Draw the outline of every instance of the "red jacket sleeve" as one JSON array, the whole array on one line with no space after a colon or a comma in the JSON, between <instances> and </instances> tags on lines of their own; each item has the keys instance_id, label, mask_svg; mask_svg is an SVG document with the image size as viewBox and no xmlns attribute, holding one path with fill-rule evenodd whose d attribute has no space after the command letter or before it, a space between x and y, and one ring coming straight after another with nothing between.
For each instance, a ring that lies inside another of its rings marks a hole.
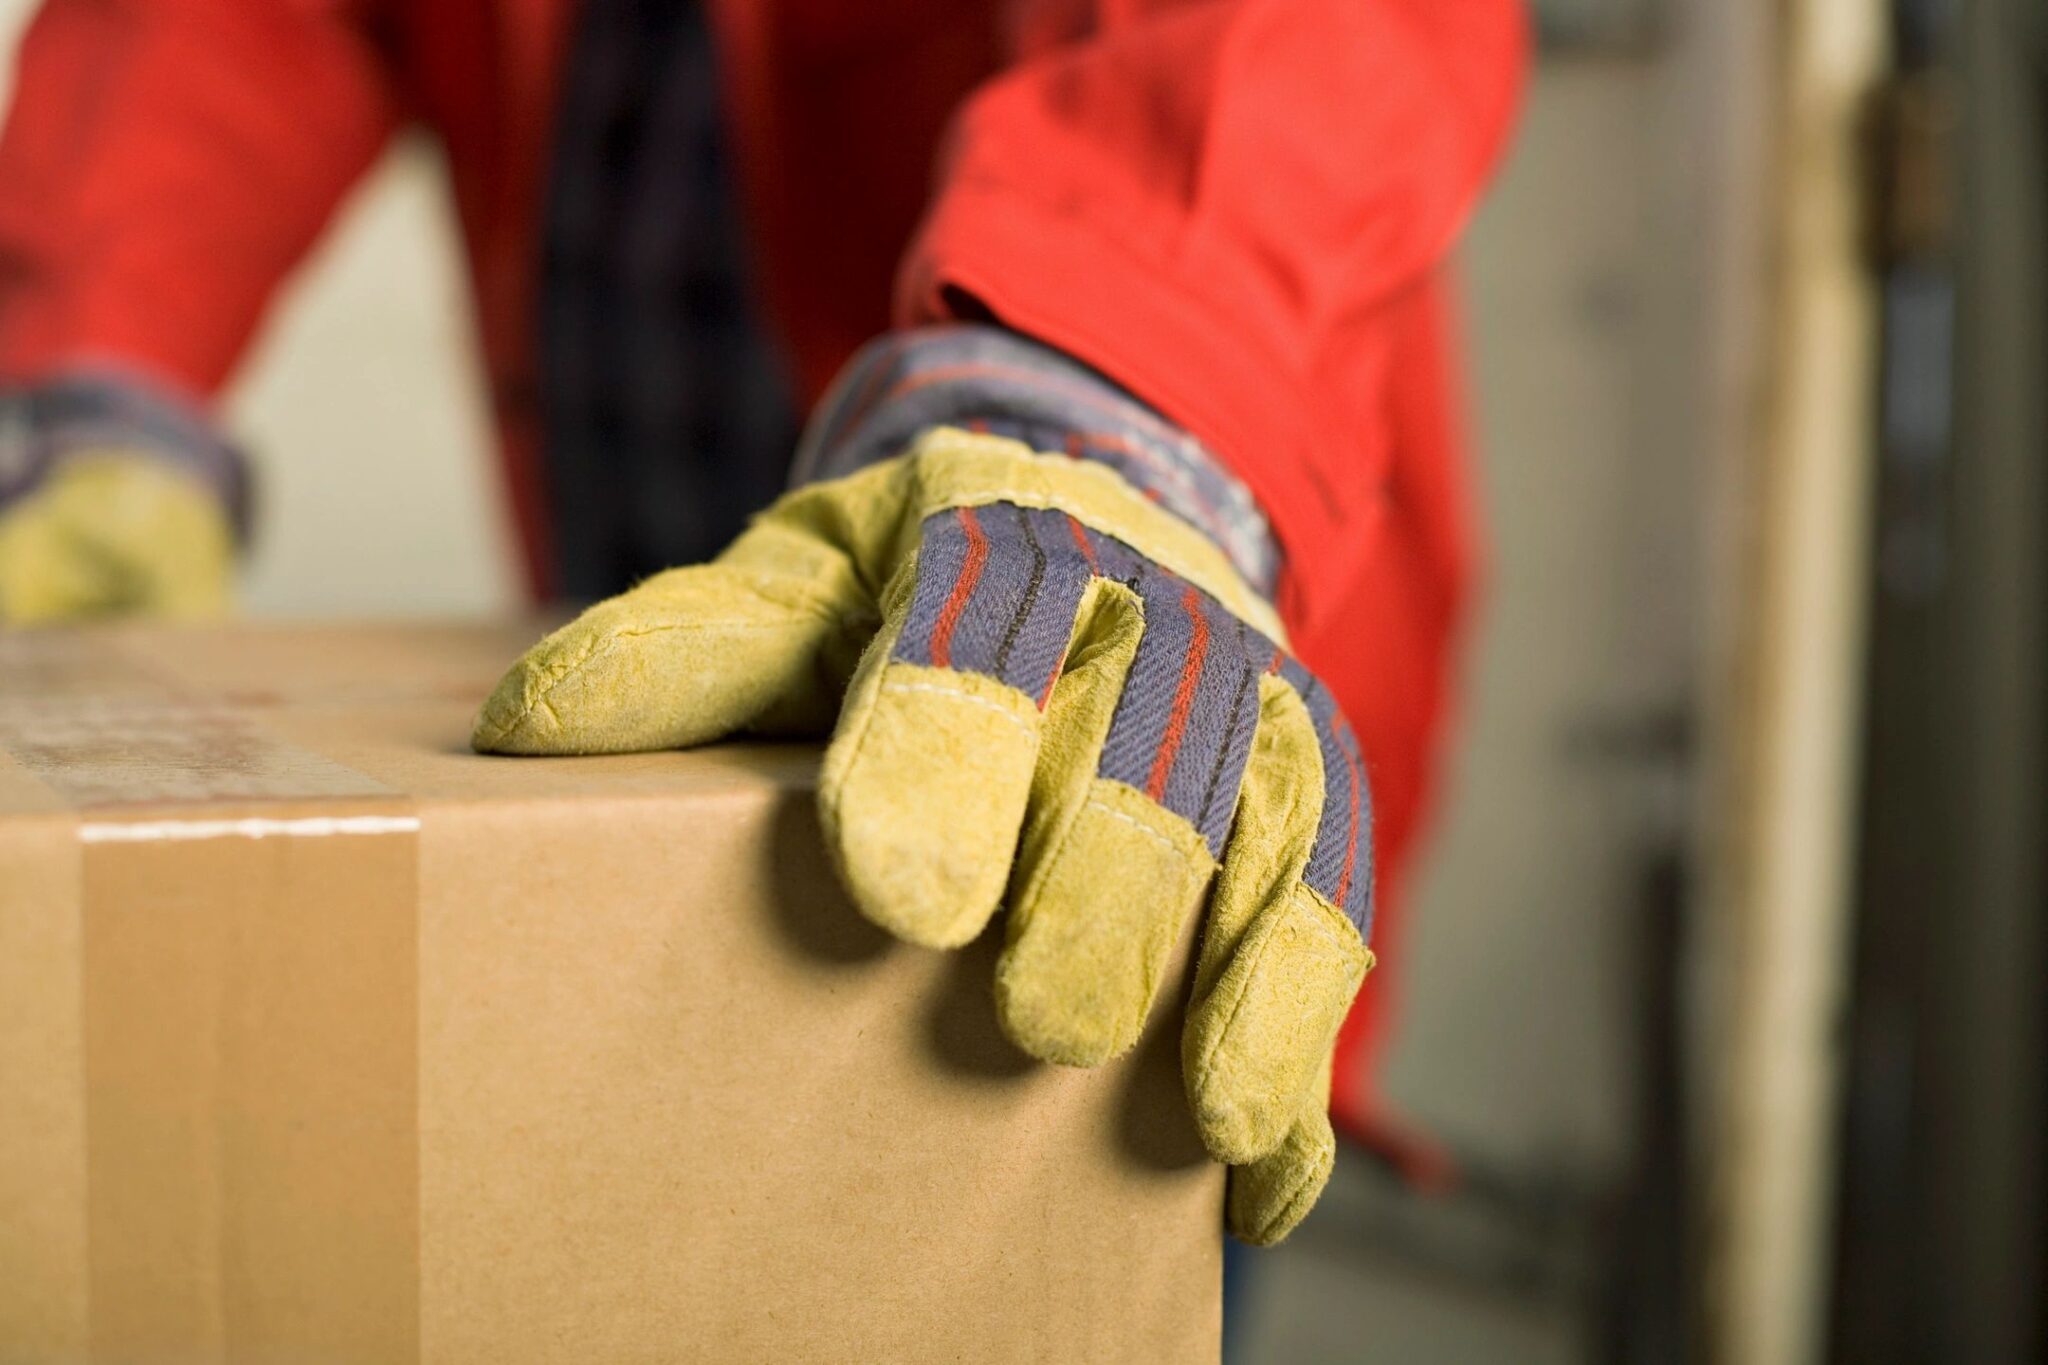
<instances>
[{"instance_id":1,"label":"red jacket sleeve","mask_svg":"<svg viewBox=\"0 0 2048 1365\"><path fill-rule=\"evenodd\" d=\"M20 47L17 90L0 147L0 382L30 382L83 363L111 362L151 373L197 395L211 395L243 349L275 285L311 244L343 194L379 152L397 117L384 66L358 5L344 0L47 0Z\"/></svg>"},{"instance_id":2,"label":"red jacket sleeve","mask_svg":"<svg viewBox=\"0 0 2048 1365\"><path fill-rule=\"evenodd\" d=\"M1388 477L1387 332L1374 321L1381 306L1440 262L1469 214L1506 136L1525 58L1525 21L1516 0L1039 0L1017 15L1018 64L974 93L954 125L935 200L899 278L898 320L915 321L979 308L1102 369L1209 443L1251 487L1274 521L1289 560L1289 617L1311 623L1330 611L1367 551Z\"/></svg>"}]
</instances>

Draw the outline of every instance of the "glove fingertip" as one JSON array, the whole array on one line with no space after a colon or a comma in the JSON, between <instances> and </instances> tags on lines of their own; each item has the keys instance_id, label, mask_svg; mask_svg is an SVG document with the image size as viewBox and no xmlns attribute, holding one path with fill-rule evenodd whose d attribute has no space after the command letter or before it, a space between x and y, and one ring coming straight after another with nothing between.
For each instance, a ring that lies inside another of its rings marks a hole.
<instances>
[{"instance_id":1,"label":"glove fingertip","mask_svg":"<svg viewBox=\"0 0 2048 1365\"><path fill-rule=\"evenodd\" d=\"M1039 715L1030 698L981 676L895 662L884 661L854 688L838 734L828 752L818 797L828 842L850 894L864 915L897 937L925 947L956 947L976 937L1001 903L1025 810L1037 750Z\"/></svg>"},{"instance_id":2,"label":"glove fingertip","mask_svg":"<svg viewBox=\"0 0 2048 1365\"><path fill-rule=\"evenodd\" d=\"M1079 788L1079 805L1054 845L1044 849L1015 899L1006 949L997 969L998 1014L1010 1038L1036 1057L1064 1065L1096 1066L1135 1046L1162 987L1173 953L1215 870L1200 835L1190 824L1124 784L1096 778Z\"/></svg>"},{"instance_id":3,"label":"glove fingertip","mask_svg":"<svg viewBox=\"0 0 2048 1365\"><path fill-rule=\"evenodd\" d=\"M1347 921L1312 889L1300 884L1258 914L1211 990L1190 1010L1183 1039L1184 1065L1191 1105L1206 1146L1219 1159L1239 1165L1260 1158L1284 1143L1297 1114L1319 1084L1321 1069L1373 957Z\"/></svg>"},{"instance_id":4,"label":"glove fingertip","mask_svg":"<svg viewBox=\"0 0 2048 1365\"><path fill-rule=\"evenodd\" d=\"M545 701L531 697L531 673L526 660L522 660L505 674L481 708L473 724L470 741L473 751L482 754L517 754L543 752L541 729L544 723L559 731L559 726Z\"/></svg>"},{"instance_id":5,"label":"glove fingertip","mask_svg":"<svg viewBox=\"0 0 2048 1365\"><path fill-rule=\"evenodd\" d=\"M1335 1138L1327 1117L1318 1106L1300 1115L1279 1148L1255 1162L1232 1168L1227 1209L1228 1229L1243 1242L1265 1248L1281 1242L1308 1214L1320 1197L1335 1167Z\"/></svg>"}]
</instances>

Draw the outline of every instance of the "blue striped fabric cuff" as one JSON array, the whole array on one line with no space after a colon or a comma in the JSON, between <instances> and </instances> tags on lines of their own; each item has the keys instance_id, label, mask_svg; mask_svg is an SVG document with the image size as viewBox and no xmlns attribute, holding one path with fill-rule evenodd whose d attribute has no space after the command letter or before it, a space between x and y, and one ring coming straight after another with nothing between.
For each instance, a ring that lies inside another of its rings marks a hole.
<instances>
[{"instance_id":1,"label":"blue striped fabric cuff","mask_svg":"<svg viewBox=\"0 0 2048 1365\"><path fill-rule=\"evenodd\" d=\"M799 484L835 477L901 453L923 431L942 424L1018 439L1040 451L1060 452L1109 465L1151 499L1203 531L1225 552L1248 583L1270 598L1277 579L1281 555L1267 519L1243 484L1200 443L1099 373L1044 345L998 327L976 324L949 324L892 332L865 346L848 364L816 410L799 447L791 482Z\"/></svg>"},{"instance_id":2,"label":"blue striped fabric cuff","mask_svg":"<svg viewBox=\"0 0 2048 1365\"><path fill-rule=\"evenodd\" d=\"M145 451L191 473L220 497L239 541L246 541L250 516L250 479L246 460L204 417L185 402L147 382L113 370L79 370L30 387L0 392L0 508L35 490L69 454L112 447Z\"/></svg>"}]
</instances>

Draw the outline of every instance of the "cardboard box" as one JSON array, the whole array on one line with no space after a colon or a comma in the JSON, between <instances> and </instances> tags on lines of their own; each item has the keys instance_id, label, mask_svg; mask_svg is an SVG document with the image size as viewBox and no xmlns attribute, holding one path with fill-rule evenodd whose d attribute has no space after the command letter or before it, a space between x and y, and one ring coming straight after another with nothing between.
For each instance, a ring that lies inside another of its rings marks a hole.
<instances>
[{"instance_id":1,"label":"cardboard box","mask_svg":"<svg viewBox=\"0 0 2048 1365\"><path fill-rule=\"evenodd\" d=\"M510 627L0 633L0 1360L17 1361L1202 1360L1217 1355L1222 1171L1204 1159L1180 1094L1176 1010L1162 1008L1132 1059L1090 1074L1032 1064L999 1036L988 991L996 940L949 955L895 945L842 901L817 838L814 748L736 744L693 753L568 760L480 758L465 747L476 701L536 631Z\"/></svg>"}]
</instances>

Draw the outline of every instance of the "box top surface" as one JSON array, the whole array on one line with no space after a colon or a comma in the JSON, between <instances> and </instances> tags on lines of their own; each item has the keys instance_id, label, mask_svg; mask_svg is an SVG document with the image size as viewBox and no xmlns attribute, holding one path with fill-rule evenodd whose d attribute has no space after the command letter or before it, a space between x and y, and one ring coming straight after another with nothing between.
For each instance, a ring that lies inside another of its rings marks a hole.
<instances>
[{"instance_id":1,"label":"box top surface","mask_svg":"<svg viewBox=\"0 0 2048 1365\"><path fill-rule=\"evenodd\" d=\"M471 753L466 736L477 707L507 665L545 629L541 622L486 625L225 626L201 629L126 627L0 635L0 818L69 809L108 815L227 813L286 804L404 800L412 804L598 797L699 796L811 785L817 767L814 747L742 742L689 752L568 759L512 759Z\"/></svg>"}]
</instances>

